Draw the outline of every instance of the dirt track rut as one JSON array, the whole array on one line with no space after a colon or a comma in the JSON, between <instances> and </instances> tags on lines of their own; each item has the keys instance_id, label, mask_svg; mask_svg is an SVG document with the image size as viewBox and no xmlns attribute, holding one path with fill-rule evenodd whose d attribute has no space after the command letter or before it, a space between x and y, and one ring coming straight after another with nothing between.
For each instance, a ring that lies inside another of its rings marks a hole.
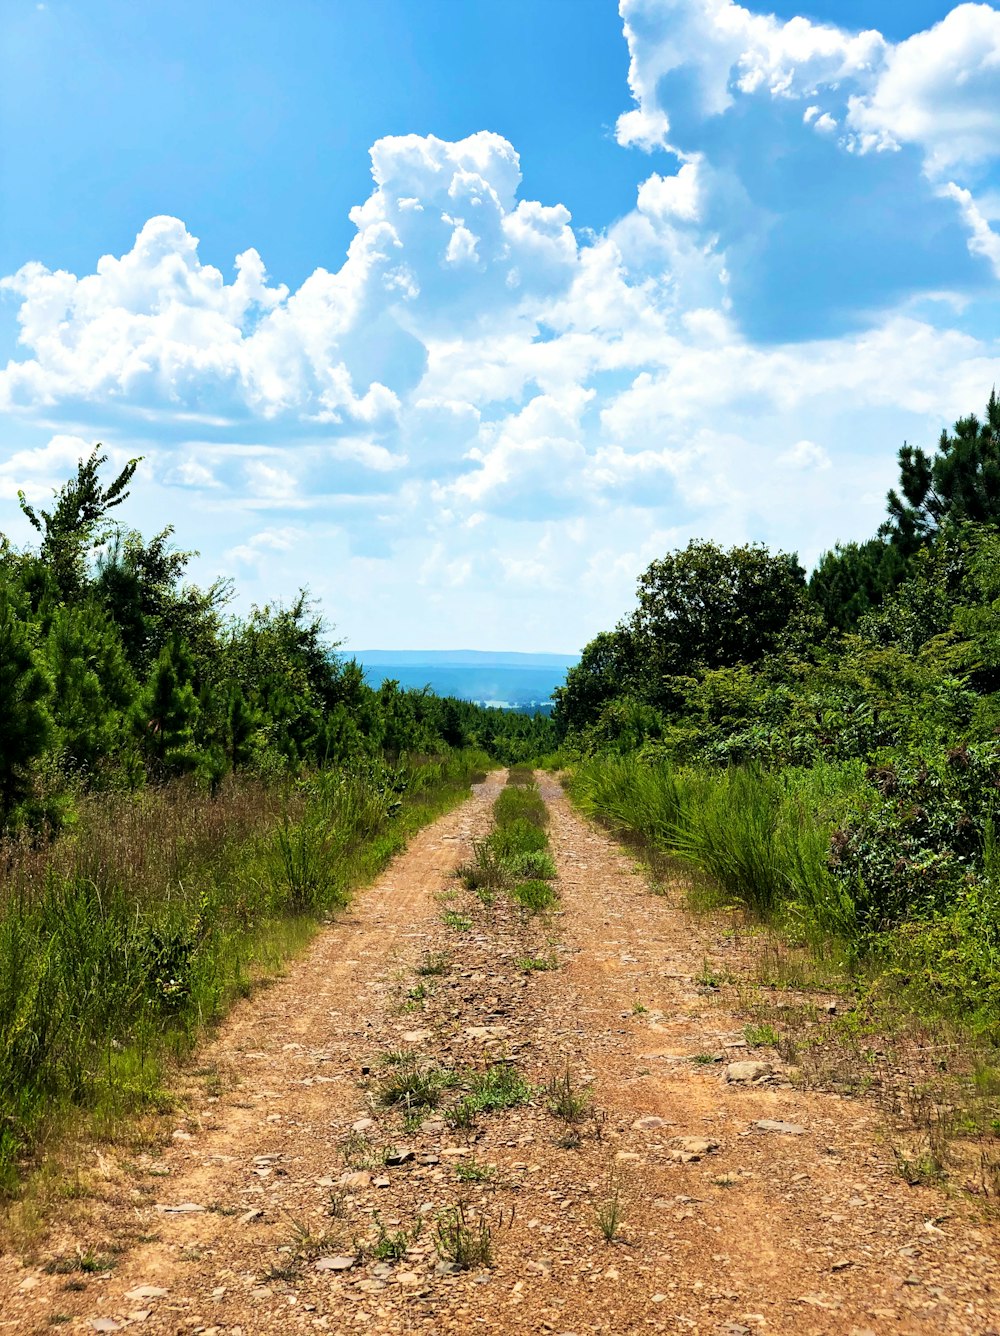
<instances>
[{"instance_id":1,"label":"dirt track rut","mask_svg":"<svg viewBox=\"0 0 1000 1336\"><path fill-rule=\"evenodd\" d=\"M119 1256L109 1272L60 1274L7 1257L0 1273L0 1330L132 1330L240 1335L325 1331L686 1332L739 1336L750 1334L1000 1333L996 1230L934 1189L908 1187L897 1174L875 1111L862 1101L795 1089L772 1054L773 1073L750 1085L725 1081L728 1064L761 1056L741 1048L744 1023L698 982L705 956L720 949L717 924L689 916L670 896L653 895L626 855L575 815L552 779L539 779L551 813L550 837L560 874L561 911L547 922L457 891L452 871L486 827L501 777L493 777L464 806L428 828L278 982L237 1008L187 1080L185 1115L162 1151L130 1158L103 1152L95 1161L96 1198L76 1204L71 1222L45 1248L50 1265L81 1250ZM591 1099L590 1113L575 1127L553 1118L544 1097L457 1129L433 1115L419 1128L370 1105L386 1057L404 1049L458 1071L511 1061L536 1085L566 1073ZM468 1221L484 1220L492 1237L493 1265L456 1273L443 1263L434 1242L441 1215L462 1202ZM605 1242L596 1217L617 1191L624 1208L619 1241ZM380 1224L383 1240L405 1234L402 1258L373 1257ZM353 1257L365 1243L365 1259L335 1271L329 1259ZM800 1130L762 1130L763 1120ZM529 958L559 967L527 970ZM441 973L416 973L431 960Z\"/></svg>"}]
</instances>

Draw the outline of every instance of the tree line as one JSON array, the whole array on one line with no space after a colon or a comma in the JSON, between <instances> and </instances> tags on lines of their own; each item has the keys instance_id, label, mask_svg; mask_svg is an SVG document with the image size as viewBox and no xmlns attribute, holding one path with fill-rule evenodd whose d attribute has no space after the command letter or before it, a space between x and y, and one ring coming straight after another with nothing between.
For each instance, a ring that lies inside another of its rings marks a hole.
<instances>
[{"instance_id":1,"label":"tree line","mask_svg":"<svg viewBox=\"0 0 1000 1336\"><path fill-rule=\"evenodd\" d=\"M172 525L148 539L116 521L141 461L133 458L109 483L101 479L107 459L98 445L57 492L49 508L35 507L20 493L21 509L38 536L34 545L19 549L0 533L0 833L59 826L71 812L75 792L131 789L185 775L213 791L228 773L296 774L310 767L363 764L369 760L479 746L501 762L521 760L550 746L550 722L399 687L394 681L370 688L358 663L340 656L321 615L303 591L291 603L256 606L245 616L231 615L232 585L223 579L201 588L187 576L193 553L174 547Z\"/></svg>"}]
</instances>

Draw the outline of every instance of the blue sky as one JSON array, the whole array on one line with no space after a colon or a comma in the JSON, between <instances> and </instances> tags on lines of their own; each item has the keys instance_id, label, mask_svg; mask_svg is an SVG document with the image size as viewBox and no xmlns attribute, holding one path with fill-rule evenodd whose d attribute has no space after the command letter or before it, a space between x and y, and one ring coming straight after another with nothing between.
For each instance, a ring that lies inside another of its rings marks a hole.
<instances>
[{"instance_id":1,"label":"blue sky","mask_svg":"<svg viewBox=\"0 0 1000 1336\"><path fill-rule=\"evenodd\" d=\"M720 0L587 0L307 0L157 4L8 0L0 49L0 530L27 542L16 489L43 500L97 439L118 459L144 454L127 518L147 533L173 522L179 546L199 549L198 577L232 574L245 606L312 588L349 646L574 650L629 608L636 576L652 558L696 535L796 549L808 564L837 539L868 536L878 524L902 439L932 443L943 424L982 406L1000 370L1000 10L988 4L834 3L755 9Z\"/></svg>"}]
</instances>

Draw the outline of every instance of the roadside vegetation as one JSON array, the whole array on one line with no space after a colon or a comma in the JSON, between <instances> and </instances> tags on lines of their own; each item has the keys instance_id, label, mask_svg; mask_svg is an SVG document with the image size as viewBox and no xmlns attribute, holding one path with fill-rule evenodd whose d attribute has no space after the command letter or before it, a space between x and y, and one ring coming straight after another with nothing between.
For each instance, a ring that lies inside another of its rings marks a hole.
<instances>
[{"instance_id":1,"label":"roadside vegetation","mask_svg":"<svg viewBox=\"0 0 1000 1336\"><path fill-rule=\"evenodd\" d=\"M205 1028L308 938L316 923L345 903L352 889L375 875L414 830L458 801L494 762L516 762L551 745L551 722L365 681L360 665L343 658L305 592L289 606L273 605L230 616L231 587L223 580L201 589L187 578L191 554L173 548L171 527L149 539L115 522L140 462L133 459L110 482L101 476L107 460L95 449L44 510L21 502L38 544L20 551L0 534L0 1191L14 1191L25 1169L81 1131L125 1135L142 1111L169 1107L169 1063L189 1052Z\"/></svg>"},{"instance_id":2,"label":"roadside vegetation","mask_svg":"<svg viewBox=\"0 0 1000 1336\"><path fill-rule=\"evenodd\" d=\"M657 865L664 879L682 873L695 902L738 906L747 925L786 961L786 975L854 993L853 1009L841 1030L859 1055L880 1049L874 1034L921 1032L920 1050L934 1050L937 1075L922 1076L911 1104L944 1085L958 1125L996 1135L1000 1074L1000 400L992 394L984 418L964 417L930 454L906 445L899 453L900 483L888 496L886 522L868 542L842 544L824 555L808 581L795 556L752 545L727 549L699 541L652 564L638 581L636 610L589 644L558 695L556 722L572 798Z\"/></svg>"}]
</instances>

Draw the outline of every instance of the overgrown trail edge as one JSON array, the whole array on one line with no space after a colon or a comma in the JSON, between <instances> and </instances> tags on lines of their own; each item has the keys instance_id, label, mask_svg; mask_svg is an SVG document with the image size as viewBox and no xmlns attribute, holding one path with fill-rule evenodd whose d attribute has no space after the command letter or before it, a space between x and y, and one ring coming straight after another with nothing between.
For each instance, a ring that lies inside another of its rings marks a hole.
<instances>
[{"instance_id":1,"label":"overgrown trail edge","mask_svg":"<svg viewBox=\"0 0 1000 1336\"><path fill-rule=\"evenodd\" d=\"M154 1152L95 1155L91 1197L67 1207L67 1222L35 1265L7 1256L0 1271L0 1330L191 1332L248 1336L298 1332L693 1332L713 1336L1000 1332L997 1228L933 1188L909 1187L898 1174L877 1112L864 1101L794 1088L774 1059L769 1072L733 1066L757 1058L743 1047L743 1022L700 982L705 955L721 950L718 924L690 917L676 896L654 894L626 854L577 816L552 778L539 776L559 878L560 912L528 918L502 895L490 905L461 888L453 873L485 831L504 777L494 774L464 805L425 830L275 984L240 1005L197 1059L170 1144ZM407 1051L432 1070L483 1071L491 1062L513 1064L539 1091L532 1101L451 1126L448 1091L422 1122L378 1103L379 1089ZM444 1254L442 1230L460 1220L489 1243L492 1264L457 1270ZM543 1088L552 1078L567 1082L581 1105L577 1121L556 1118ZM74 1257L118 1259L104 1271L72 1269Z\"/></svg>"}]
</instances>

